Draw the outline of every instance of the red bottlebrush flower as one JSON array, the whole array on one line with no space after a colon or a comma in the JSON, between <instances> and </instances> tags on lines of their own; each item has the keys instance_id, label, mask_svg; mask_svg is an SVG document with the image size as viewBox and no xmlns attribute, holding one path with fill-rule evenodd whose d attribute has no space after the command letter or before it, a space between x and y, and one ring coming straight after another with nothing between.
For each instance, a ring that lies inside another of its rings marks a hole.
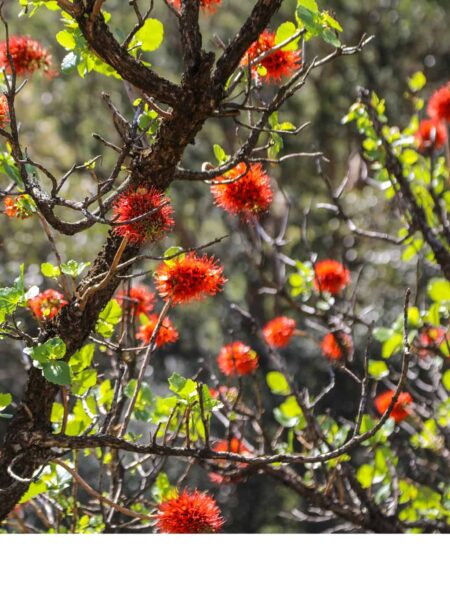
<instances>
[{"instance_id":1,"label":"red bottlebrush flower","mask_svg":"<svg viewBox=\"0 0 450 600\"><path fill-rule=\"evenodd\" d=\"M351 356L353 349L353 345L351 337L343 332L340 332L335 334L329 333L324 337L320 345L320 346L325 357L331 362L338 362L344 359L348 360Z\"/></svg>"},{"instance_id":2,"label":"red bottlebrush flower","mask_svg":"<svg viewBox=\"0 0 450 600\"><path fill-rule=\"evenodd\" d=\"M30 217L34 214L35 210L35 206L33 200L29 196L25 195L20 195L15 197L6 197L4 201L4 212L8 217L13 218L18 218L23 220Z\"/></svg>"},{"instance_id":3,"label":"red bottlebrush flower","mask_svg":"<svg viewBox=\"0 0 450 600\"><path fill-rule=\"evenodd\" d=\"M30 75L37 70L41 69L49 76L54 76L55 72L51 70L52 62L51 56L47 50L42 47L38 41L26 36L13 36L9 38L9 50L17 76ZM11 73L11 66L8 57L6 40L0 43L0 67L5 69L7 73Z\"/></svg>"},{"instance_id":4,"label":"red bottlebrush flower","mask_svg":"<svg viewBox=\"0 0 450 600\"><path fill-rule=\"evenodd\" d=\"M217 358L217 362L220 370L227 376L236 375L242 376L253 373L258 367L259 358L256 352L250 347L240 341L236 341L224 346L221 350Z\"/></svg>"},{"instance_id":5,"label":"red bottlebrush flower","mask_svg":"<svg viewBox=\"0 0 450 600\"><path fill-rule=\"evenodd\" d=\"M211 13L215 11L218 5L220 5L222 0L200 0L200 7L204 10ZM170 4L178 11L182 10L181 9L181 0L169 0Z\"/></svg>"},{"instance_id":6,"label":"red bottlebrush flower","mask_svg":"<svg viewBox=\"0 0 450 600\"><path fill-rule=\"evenodd\" d=\"M413 402L413 400L410 394L406 392L401 392L393 408L390 416L394 419L396 423L399 423L409 416L410 412L407 406ZM391 402L394 395L394 391L387 391L375 397L375 406L380 415L384 414Z\"/></svg>"},{"instance_id":7,"label":"red bottlebrush flower","mask_svg":"<svg viewBox=\"0 0 450 600\"><path fill-rule=\"evenodd\" d=\"M296 328L296 322L292 319L282 316L273 319L266 324L262 331L266 342L269 346L280 348L285 347L289 343Z\"/></svg>"},{"instance_id":8,"label":"red bottlebrush flower","mask_svg":"<svg viewBox=\"0 0 450 600\"><path fill-rule=\"evenodd\" d=\"M315 273L314 286L317 291L328 292L333 295L336 295L342 291L350 281L350 272L341 263L335 260L327 259L326 260L318 261L315 266Z\"/></svg>"},{"instance_id":9,"label":"red bottlebrush flower","mask_svg":"<svg viewBox=\"0 0 450 600\"><path fill-rule=\"evenodd\" d=\"M199 257L193 251L171 260L161 263L156 270L154 275L156 286L161 297L167 300L171 300L173 304L180 304L202 299L206 296L212 296L219 292L226 281L223 275L223 269L214 258L205 256Z\"/></svg>"},{"instance_id":10,"label":"red bottlebrush flower","mask_svg":"<svg viewBox=\"0 0 450 600\"><path fill-rule=\"evenodd\" d=\"M52 289L48 289L28 301L28 306L38 320L47 321L53 319L58 314L62 307L68 304L63 295L57 291Z\"/></svg>"},{"instance_id":11,"label":"red bottlebrush flower","mask_svg":"<svg viewBox=\"0 0 450 600\"><path fill-rule=\"evenodd\" d=\"M165 316L157 333L155 342L156 346L160 347L166 344L176 342L179 337L179 333L169 318ZM159 316L156 314L148 315L148 322L144 323L139 329L139 331L136 335L136 338L142 340L145 344L149 344L158 321Z\"/></svg>"},{"instance_id":12,"label":"red bottlebrush flower","mask_svg":"<svg viewBox=\"0 0 450 600\"><path fill-rule=\"evenodd\" d=\"M114 228L116 232L120 237L126 237L132 244L140 245L146 242L154 242L162 238L174 226L173 213L173 208L168 204L169 200L155 188L138 187L128 189L116 199L114 206L113 213L117 223L126 222ZM137 218L150 212L144 218ZM133 219L137 220L128 223Z\"/></svg>"},{"instance_id":13,"label":"red bottlebrush flower","mask_svg":"<svg viewBox=\"0 0 450 600\"><path fill-rule=\"evenodd\" d=\"M270 184L270 179L262 167L261 163L253 163L248 166L244 163L240 163L235 167L224 174L224 175L217 178L215 183L211 186L211 191L217 205L221 207L229 213L241 216L245 220L249 220L254 216L258 216L267 210L273 199L273 195ZM220 183L224 181L231 181L231 183Z\"/></svg>"},{"instance_id":14,"label":"red bottlebrush flower","mask_svg":"<svg viewBox=\"0 0 450 600\"><path fill-rule=\"evenodd\" d=\"M415 135L415 140L418 147L421 152L429 150L439 150L444 144L447 138L447 133L446 128L441 121L434 119L427 119L421 121L419 124L419 128Z\"/></svg>"},{"instance_id":15,"label":"red bottlebrush flower","mask_svg":"<svg viewBox=\"0 0 450 600\"><path fill-rule=\"evenodd\" d=\"M298 50L290 50L281 48L270 53L259 62L251 66L252 73L266 79L275 81L279 81L283 77L287 77L293 75L301 66L301 52ZM257 41L252 44L240 64L245 66L254 61L262 54L269 51L276 46L276 33L265 30L259 37ZM258 69L259 65L263 67L264 71L262 74Z\"/></svg>"},{"instance_id":16,"label":"red bottlebrush flower","mask_svg":"<svg viewBox=\"0 0 450 600\"><path fill-rule=\"evenodd\" d=\"M9 110L8 103L6 98L3 94L1 97L0 95L0 127L4 127L8 122L9 124Z\"/></svg>"},{"instance_id":17,"label":"red bottlebrush flower","mask_svg":"<svg viewBox=\"0 0 450 600\"><path fill-rule=\"evenodd\" d=\"M117 296L117 300L122 307L125 303L130 307L132 316L136 318L143 314L149 315L154 307L155 294L150 291L148 287L142 285L140 286L132 286L129 291L122 291Z\"/></svg>"},{"instance_id":18,"label":"red bottlebrush flower","mask_svg":"<svg viewBox=\"0 0 450 600\"><path fill-rule=\"evenodd\" d=\"M436 91L431 97L427 106L427 113L430 118L441 121L446 121L450 123L450 81L448 83Z\"/></svg>"},{"instance_id":19,"label":"red bottlebrush flower","mask_svg":"<svg viewBox=\"0 0 450 600\"><path fill-rule=\"evenodd\" d=\"M251 452L245 442L234 437L230 440L221 440L217 442L212 446L212 450L216 452L230 452L247 456L251 456ZM240 478L235 476L227 476L216 473L209 473L209 477L212 482L219 484L223 483L227 483ZM223 468L230 465L238 469L245 468L246 463L231 463L225 460L218 460L215 464Z\"/></svg>"},{"instance_id":20,"label":"red bottlebrush flower","mask_svg":"<svg viewBox=\"0 0 450 600\"><path fill-rule=\"evenodd\" d=\"M182 494L159 504L156 520L156 524L159 530L163 533L215 533L220 531L224 522L219 508L213 498L206 493L200 492L196 490L190 494L186 489Z\"/></svg>"}]
</instances>

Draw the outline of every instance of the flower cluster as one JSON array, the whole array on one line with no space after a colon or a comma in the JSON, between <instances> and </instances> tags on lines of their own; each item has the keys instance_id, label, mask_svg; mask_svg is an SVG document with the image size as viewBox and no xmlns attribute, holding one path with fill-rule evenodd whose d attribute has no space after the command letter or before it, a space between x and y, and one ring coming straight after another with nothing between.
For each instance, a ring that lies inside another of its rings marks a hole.
<instances>
[{"instance_id":1,"label":"flower cluster","mask_svg":"<svg viewBox=\"0 0 450 600\"><path fill-rule=\"evenodd\" d=\"M179 334L172 322L167 316L162 321L157 333L154 342L157 348L166 344L175 342L179 339ZM158 314L152 314L147 316L147 320L139 329L138 333L136 334L136 338L142 340L146 345L150 343L159 319Z\"/></svg>"},{"instance_id":2,"label":"flower cluster","mask_svg":"<svg viewBox=\"0 0 450 600\"><path fill-rule=\"evenodd\" d=\"M251 456L251 452L245 442L234 437L229 440L220 440L212 446L212 450L216 452L230 452L244 455ZM220 473L210 473L209 477L212 482L219 484L231 482L236 477L231 477L219 474ZM216 461L216 465L224 468L230 464L227 460L220 460ZM240 469L245 468L245 463L238 462L240 463L232 463L234 468Z\"/></svg>"},{"instance_id":3,"label":"flower cluster","mask_svg":"<svg viewBox=\"0 0 450 600\"><path fill-rule=\"evenodd\" d=\"M418 353L421 358L428 356L432 350L438 350L440 345L447 339L447 330L443 327L438 327L426 326L419 334L415 342L415 346L418 346Z\"/></svg>"},{"instance_id":4,"label":"flower cluster","mask_svg":"<svg viewBox=\"0 0 450 600\"><path fill-rule=\"evenodd\" d=\"M9 110L8 103L6 98L3 94L1 97L0 95L0 127L4 127L5 125L9 123Z\"/></svg>"},{"instance_id":5,"label":"flower cluster","mask_svg":"<svg viewBox=\"0 0 450 600\"><path fill-rule=\"evenodd\" d=\"M210 12L214 12L219 5L220 5L222 0L200 0L200 7L204 10ZM182 10L181 9L181 0L169 0L170 4L178 11Z\"/></svg>"},{"instance_id":6,"label":"flower cluster","mask_svg":"<svg viewBox=\"0 0 450 600\"><path fill-rule=\"evenodd\" d=\"M13 36L9 38L9 51L15 71L18 76L30 75L37 70L42 69L49 77L56 74L51 70L52 60L48 51L42 47L38 41L26 36ZM8 55L7 41L0 42L0 68L4 68L7 73L11 73L12 69Z\"/></svg>"},{"instance_id":7,"label":"flower cluster","mask_svg":"<svg viewBox=\"0 0 450 600\"><path fill-rule=\"evenodd\" d=\"M351 337L347 334L343 332L340 332L335 334L329 333L324 337L320 345L320 346L325 357L331 362L338 362L342 360L347 360L351 357L353 350L353 343Z\"/></svg>"},{"instance_id":8,"label":"flower cluster","mask_svg":"<svg viewBox=\"0 0 450 600\"><path fill-rule=\"evenodd\" d=\"M284 316L280 316L273 319L265 325L262 331L265 340L269 346L280 348L285 347L290 341L296 329L296 323L294 320Z\"/></svg>"},{"instance_id":9,"label":"flower cluster","mask_svg":"<svg viewBox=\"0 0 450 600\"><path fill-rule=\"evenodd\" d=\"M217 362L220 370L227 376L236 375L240 376L253 373L258 367L259 358L256 352L250 347L240 341L235 341L225 346L221 349L217 358Z\"/></svg>"},{"instance_id":10,"label":"flower cluster","mask_svg":"<svg viewBox=\"0 0 450 600\"><path fill-rule=\"evenodd\" d=\"M174 226L173 209L169 204L169 199L165 197L154 187L142 187L132 187L124 192L116 199L113 210L115 221L120 224L115 227L115 231L119 236L127 238L131 244L140 245L149 242L154 242L162 238Z\"/></svg>"},{"instance_id":11,"label":"flower cluster","mask_svg":"<svg viewBox=\"0 0 450 600\"><path fill-rule=\"evenodd\" d=\"M223 275L223 269L214 257L198 256L193 252L189 252L169 261L162 262L156 270L154 276L156 287L161 297L166 300L170 300L174 304L181 304L201 299L206 296L213 296L220 291L226 280Z\"/></svg>"},{"instance_id":12,"label":"flower cluster","mask_svg":"<svg viewBox=\"0 0 450 600\"><path fill-rule=\"evenodd\" d=\"M217 178L215 183L211 186L211 191L216 204L231 214L238 215L244 220L248 220L265 212L271 204L273 197L269 176L265 172L260 162L247 165L244 163L240 163L235 167L224 174L224 175Z\"/></svg>"},{"instance_id":13,"label":"flower cluster","mask_svg":"<svg viewBox=\"0 0 450 600\"><path fill-rule=\"evenodd\" d=\"M431 97L427 105L427 114L430 119L425 119L420 122L415 137L418 148L422 152L434 150L438 150L445 144L447 137L447 131L446 124L450 122L450 82L447 82L444 86L437 90Z\"/></svg>"},{"instance_id":14,"label":"flower cluster","mask_svg":"<svg viewBox=\"0 0 450 600\"><path fill-rule=\"evenodd\" d=\"M133 318L138 318L142 315L148 315L153 310L155 297L154 293L150 291L148 287L143 285L130 287L128 292L121 291L117 296L117 300L122 307L126 305L130 307L130 311Z\"/></svg>"},{"instance_id":15,"label":"flower cluster","mask_svg":"<svg viewBox=\"0 0 450 600\"><path fill-rule=\"evenodd\" d=\"M399 395L390 415L396 423L399 423L409 416L410 412L407 406L413 402L413 400L410 394L406 392L399 393ZM391 402L395 392L390 390L377 396L375 400L375 407L381 416L388 408Z\"/></svg>"},{"instance_id":16,"label":"flower cluster","mask_svg":"<svg viewBox=\"0 0 450 600\"><path fill-rule=\"evenodd\" d=\"M156 524L159 530L163 533L215 533L220 531L224 522L219 508L213 498L206 493L195 490L192 494L185 490L176 497L161 503L158 507L158 512L156 516Z\"/></svg>"},{"instance_id":17,"label":"flower cluster","mask_svg":"<svg viewBox=\"0 0 450 600\"><path fill-rule=\"evenodd\" d=\"M327 292L333 295L339 294L346 286L350 281L350 273L340 262L330 259L325 259L327 260L318 261L315 266L315 278L313 283L316 290L322 292Z\"/></svg>"},{"instance_id":18,"label":"flower cluster","mask_svg":"<svg viewBox=\"0 0 450 600\"><path fill-rule=\"evenodd\" d=\"M51 289L47 289L28 301L28 306L38 320L45 321L51 320L58 314L62 307L68 304L68 303L62 294L55 290Z\"/></svg>"},{"instance_id":19,"label":"flower cluster","mask_svg":"<svg viewBox=\"0 0 450 600\"><path fill-rule=\"evenodd\" d=\"M33 200L29 196L25 194L14 197L6 197L4 201L4 212L8 217L13 218L25 219L30 217L34 214L35 210L35 205Z\"/></svg>"},{"instance_id":20,"label":"flower cluster","mask_svg":"<svg viewBox=\"0 0 450 600\"><path fill-rule=\"evenodd\" d=\"M415 135L415 139L418 147L421 152L428 150L438 150L444 145L447 135L446 127L442 122L434 119L425 119L420 122L418 130Z\"/></svg>"},{"instance_id":21,"label":"flower cluster","mask_svg":"<svg viewBox=\"0 0 450 600\"><path fill-rule=\"evenodd\" d=\"M257 41L252 44L247 51L241 63L244 66L251 64L251 70L253 75L258 76L268 81L272 80L276 82L282 78L292 76L301 66L301 51L281 48L271 51L276 45L276 33L265 30L259 37ZM268 54L259 60L259 57L266 53Z\"/></svg>"}]
</instances>

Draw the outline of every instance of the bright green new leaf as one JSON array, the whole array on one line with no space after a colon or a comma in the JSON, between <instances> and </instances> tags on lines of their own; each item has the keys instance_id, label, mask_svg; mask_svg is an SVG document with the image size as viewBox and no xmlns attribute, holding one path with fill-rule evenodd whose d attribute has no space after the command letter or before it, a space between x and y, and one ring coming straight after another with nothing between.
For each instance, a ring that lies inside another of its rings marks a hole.
<instances>
[{"instance_id":1,"label":"bright green new leaf","mask_svg":"<svg viewBox=\"0 0 450 600\"><path fill-rule=\"evenodd\" d=\"M267 385L273 394L285 395L289 395L290 391L290 387L288 382L283 374L277 371L269 371L266 376Z\"/></svg>"},{"instance_id":2,"label":"bright green new leaf","mask_svg":"<svg viewBox=\"0 0 450 600\"><path fill-rule=\"evenodd\" d=\"M371 376L376 379L381 379L389 374L389 369L387 365L384 361L369 360L368 371Z\"/></svg>"},{"instance_id":3,"label":"bright green new leaf","mask_svg":"<svg viewBox=\"0 0 450 600\"><path fill-rule=\"evenodd\" d=\"M146 20L141 29L135 34L130 43L130 47L140 46L141 50L150 52L158 49L164 38L164 27L161 21L151 18Z\"/></svg>"},{"instance_id":4,"label":"bright green new leaf","mask_svg":"<svg viewBox=\"0 0 450 600\"><path fill-rule=\"evenodd\" d=\"M277 45L282 43L294 36L297 31L297 26L293 23L288 21L279 26L276 32L275 43ZM298 38L283 46L283 50L296 50L298 47L299 38Z\"/></svg>"},{"instance_id":5,"label":"bright green new leaf","mask_svg":"<svg viewBox=\"0 0 450 600\"><path fill-rule=\"evenodd\" d=\"M12 395L9 393L0 393L0 412L4 410L5 408L11 404L12 400Z\"/></svg>"}]
</instances>

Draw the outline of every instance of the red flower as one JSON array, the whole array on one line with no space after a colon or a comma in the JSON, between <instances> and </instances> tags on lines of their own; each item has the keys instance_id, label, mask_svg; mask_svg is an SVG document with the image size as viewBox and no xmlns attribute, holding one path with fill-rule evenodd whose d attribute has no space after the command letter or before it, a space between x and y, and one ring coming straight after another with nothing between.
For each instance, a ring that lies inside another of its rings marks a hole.
<instances>
[{"instance_id":1,"label":"red flower","mask_svg":"<svg viewBox=\"0 0 450 600\"><path fill-rule=\"evenodd\" d=\"M267 323L263 329L263 335L268 345L279 348L285 347L289 343L296 328L296 322L292 319L282 316L273 319Z\"/></svg>"},{"instance_id":2,"label":"red flower","mask_svg":"<svg viewBox=\"0 0 450 600\"><path fill-rule=\"evenodd\" d=\"M205 256L199 257L193 251L171 260L161 263L156 270L154 275L156 286L161 297L167 300L171 300L173 304L180 304L202 299L208 295L212 296L220 291L226 280L223 276L223 269L214 258Z\"/></svg>"},{"instance_id":3,"label":"red flower","mask_svg":"<svg viewBox=\"0 0 450 600\"><path fill-rule=\"evenodd\" d=\"M441 344L447 339L446 337L447 333L444 327L435 327L427 326L418 335L417 344L419 347L418 355L423 358L429 355L429 351L434 349L438 349Z\"/></svg>"},{"instance_id":4,"label":"red flower","mask_svg":"<svg viewBox=\"0 0 450 600\"><path fill-rule=\"evenodd\" d=\"M160 347L166 344L176 342L179 337L179 333L169 318L165 316L157 333L155 342L156 346ZM145 323L139 328L139 332L136 334L136 338L142 340L146 345L150 343L154 331L159 318L158 314L152 314L148 316L149 321Z\"/></svg>"},{"instance_id":5,"label":"red flower","mask_svg":"<svg viewBox=\"0 0 450 600\"><path fill-rule=\"evenodd\" d=\"M323 339L320 346L325 357L331 362L338 362L345 358L346 360L350 358L353 350L353 345L351 337L343 332L339 332L335 334L329 332Z\"/></svg>"},{"instance_id":6,"label":"red flower","mask_svg":"<svg viewBox=\"0 0 450 600\"><path fill-rule=\"evenodd\" d=\"M293 75L301 66L301 52L297 50L289 50L282 48L274 51L269 54L259 62L251 66L252 73L268 80L278 81L283 77L287 77ZM267 30L260 35L257 41L252 44L241 62L244 67L256 59L262 54L272 49L276 45L276 34ZM261 73L258 69L259 65L263 67L265 72Z\"/></svg>"},{"instance_id":7,"label":"red flower","mask_svg":"<svg viewBox=\"0 0 450 600\"><path fill-rule=\"evenodd\" d=\"M206 493L200 492L196 490L191 494L186 490L177 497L161 503L158 507L156 525L162 533L215 533L220 531L224 522L219 509L214 499Z\"/></svg>"},{"instance_id":8,"label":"red flower","mask_svg":"<svg viewBox=\"0 0 450 600\"><path fill-rule=\"evenodd\" d=\"M427 113L431 119L450 122L450 81L448 83L436 91L431 97L427 106Z\"/></svg>"},{"instance_id":9,"label":"red flower","mask_svg":"<svg viewBox=\"0 0 450 600\"><path fill-rule=\"evenodd\" d=\"M131 309L131 313L134 318L138 317L142 314L149 314L153 309L155 296L153 292L151 292L147 286L142 285L140 286L132 286L129 291L122 291L117 296L117 300L122 307L126 303Z\"/></svg>"},{"instance_id":10,"label":"red flower","mask_svg":"<svg viewBox=\"0 0 450 600\"><path fill-rule=\"evenodd\" d=\"M9 110L8 103L6 98L4 95L0 96L0 127L4 127L9 121Z\"/></svg>"},{"instance_id":11,"label":"red flower","mask_svg":"<svg viewBox=\"0 0 450 600\"><path fill-rule=\"evenodd\" d=\"M68 304L63 295L57 291L52 289L48 289L28 301L28 306L38 320L47 321L53 319L58 314L62 307Z\"/></svg>"},{"instance_id":12,"label":"red flower","mask_svg":"<svg viewBox=\"0 0 450 600\"><path fill-rule=\"evenodd\" d=\"M172 218L173 208L168 204L169 199L165 197L155 188L138 187L128 189L116 199L113 212L116 222L126 222L114 228L119 236L126 237L133 244L138 245L148 242L154 242L162 238L175 224ZM128 223L127 222L143 215L147 216Z\"/></svg>"},{"instance_id":13,"label":"red flower","mask_svg":"<svg viewBox=\"0 0 450 600\"><path fill-rule=\"evenodd\" d=\"M415 135L416 142L420 151L433 150L438 150L443 146L447 137L447 133L446 128L441 121L434 119L428 119L420 121L419 128Z\"/></svg>"},{"instance_id":14,"label":"red flower","mask_svg":"<svg viewBox=\"0 0 450 600\"><path fill-rule=\"evenodd\" d=\"M25 219L31 217L35 211L35 206L33 200L29 196L25 195L20 195L15 197L6 197L4 201L4 212L8 217L13 218Z\"/></svg>"},{"instance_id":15,"label":"red flower","mask_svg":"<svg viewBox=\"0 0 450 600\"><path fill-rule=\"evenodd\" d=\"M252 453L245 443L245 442L234 437L230 440L221 440L217 442L212 446L212 450L216 452L230 452L250 456ZM209 473L209 477L211 481L218 484L231 482L234 478L236 481L236 477L225 476L218 473ZM224 468L230 464L239 469L245 468L246 463L231 463L225 460L219 460L214 463L222 468Z\"/></svg>"},{"instance_id":16,"label":"red flower","mask_svg":"<svg viewBox=\"0 0 450 600\"><path fill-rule=\"evenodd\" d=\"M390 416L394 419L396 423L399 423L409 416L410 412L407 407L413 400L410 394L405 392L399 394L399 396L393 408ZM375 406L380 415L384 414L391 402L394 395L394 391L386 391L375 398Z\"/></svg>"},{"instance_id":17,"label":"red flower","mask_svg":"<svg viewBox=\"0 0 450 600\"><path fill-rule=\"evenodd\" d=\"M250 220L252 216L257 216L266 211L273 200L273 194L270 185L270 179L263 169L261 163L253 163L248 166L244 163L239 163L237 166L216 179L216 183L211 186L211 191L217 205L232 214L239 215L246 220ZM231 183L219 183L224 181L231 181Z\"/></svg>"},{"instance_id":18,"label":"red flower","mask_svg":"<svg viewBox=\"0 0 450 600\"><path fill-rule=\"evenodd\" d=\"M236 341L227 345L226 345L221 349L217 358L217 362L220 370L226 375L237 375L241 376L253 373L258 367L258 354L251 348L240 341Z\"/></svg>"},{"instance_id":19,"label":"red flower","mask_svg":"<svg viewBox=\"0 0 450 600\"><path fill-rule=\"evenodd\" d=\"M216 5L220 5L220 4L222 0L200 0L200 7L206 11L211 12L215 12L216 8ZM169 1L177 11L181 11L181 0L169 0Z\"/></svg>"},{"instance_id":20,"label":"red flower","mask_svg":"<svg viewBox=\"0 0 450 600\"><path fill-rule=\"evenodd\" d=\"M316 290L323 292L328 292L333 295L340 293L350 281L350 273L341 263L335 260L328 259L326 260L318 261L315 266L315 273L314 286Z\"/></svg>"},{"instance_id":21,"label":"red flower","mask_svg":"<svg viewBox=\"0 0 450 600\"><path fill-rule=\"evenodd\" d=\"M9 50L17 76L30 75L36 70L41 69L49 76L54 76L55 72L51 71L52 60L48 51L41 46L39 42L26 36L13 36L9 38ZM0 67L5 69L7 73L11 73L11 67L7 53L7 43L4 41L0 43Z\"/></svg>"}]
</instances>

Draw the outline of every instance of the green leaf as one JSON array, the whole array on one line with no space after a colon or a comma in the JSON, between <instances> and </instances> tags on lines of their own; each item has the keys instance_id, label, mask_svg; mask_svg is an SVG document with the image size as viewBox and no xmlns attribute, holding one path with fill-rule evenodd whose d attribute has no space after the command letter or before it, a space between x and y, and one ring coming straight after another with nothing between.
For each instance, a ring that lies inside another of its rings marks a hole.
<instances>
[{"instance_id":1,"label":"green leaf","mask_svg":"<svg viewBox=\"0 0 450 600\"><path fill-rule=\"evenodd\" d=\"M213 149L215 157L219 164L222 164L226 162L229 158L229 157L224 150L219 144L213 144Z\"/></svg>"},{"instance_id":2,"label":"green leaf","mask_svg":"<svg viewBox=\"0 0 450 600\"><path fill-rule=\"evenodd\" d=\"M0 393L0 412L4 410L6 407L10 405L13 399L12 400L12 395L9 393Z\"/></svg>"},{"instance_id":3,"label":"green leaf","mask_svg":"<svg viewBox=\"0 0 450 600\"><path fill-rule=\"evenodd\" d=\"M146 52L154 51L159 48L164 38L164 27L161 21L151 18L146 20L141 29L135 34L130 43L130 47L140 46L141 50Z\"/></svg>"},{"instance_id":4,"label":"green leaf","mask_svg":"<svg viewBox=\"0 0 450 600\"><path fill-rule=\"evenodd\" d=\"M449 390L450 390L450 370L446 370L442 377L442 382L446 389Z\"/></svg>"},{"instance_id":5,"label":"green leaf","mask_svg":"<svg viewBox=\"0 0 450 600\"><path fill-rule=\"evenodd\" d=\"M277 371L269 371L266 376L266 381L269 388L273 394L285 395L289 395L290 391L290 387L288 382L283 374Z\"/></svg>"},{"instance_id":6,"label":"green leaf","mask_svg":"<svg viewBox=\"0 0 450 600\"><path fill-rule=\"evenodd\" d=\"M42 371L45 378L52 383L59 385L70 385L71 381L70 369L68 364L62 361L55 361L51 360L53 361L48 362L43 365Z\"/></svg>"},{"instance_id":7,"label":"green leaf","mask_svg":"<svg viewBox=\"0 0 450 600\"><path fill-rule=\"evenodd\" d=\"M80 62L79 57L76 53L72 52L69 52L63 59L61 63L61 70L64 74L65 73L72 71L77 65Z\"/></svg>"},{"instance_id":8,"label":"green leaf","mask_svg":"<svg viewBox=\"0 0 450 600\"><path fill-rule=\"evenodd\" d=\"M59 44L67 50L72 50L75 48L76 44L75 38L72 32L66 30L62 30L56 34L56 38Z\"/></svg>"},{"instance_id":9,"label":"green leaf","mask_svg":"<svg viewBox=\"0 0 450 600\"><path fill-rule=\"evenodd\" d=\"M297 0L297 4L298 8L300 6L304 7L313 13L318 13L319 9L316 0Z\"/></svg>"},{"instance_id":10,"label":"green leaf","mask_svg":"<svg viewBox=\"0 0 450 600\"><path fill-rule=\"evenodd\" d=\"M282 43L294 35L297 31L297 27L294 23L287 21L280 25L277 30L275 40L275 46ZM283 50L296 50L298 46L299 37L283 47Z\"/></svg>"},{"instance_id":11,"label":"green leaf","mask_svg":"<svg viewBox=\"0 0 450 600\"><path fill-rule=\"evenodd\" d=\"M433 301L438 302L450 302L450 282L444 279L433 278L430 282L427 289L428 294Z\"/></svg>"},{"instance_id":12,"label":"green leaf","mask_svg":"<svg viewBox=\"0 0 450 600\"><path fill-rule=\"evenodd\" d=\"M373 338L380 342L385 342L392 337L393 333L393 330L387 328L381 327L379 328L375 328L373 332Z\"/></svg>"},{"instance_id":13,"label":"green leaf","mask_svg":"<svg viewBox=\"0 0 450 600\"><path fill-rule=\"evenodd\" d=\"M70 260L66 263L61 263L61 271L65 274L73 278L78 277L86 268L90 266L91 262L78 262L74 260Z\"/></svg>"},{"instance_id":14,"label":"green leaf","mask_svg":"<svg viewBox=\"0 0 450 600\"><path fill-rule=\"evenodd\" d=\"M387 365L384 361L369 360L368 371L371 376L376 379L381 379L389 374L389 369Z\"/></svg>"},{"instance_id":15,"label":"green leaf","mask_svg":"<svg viewBox=\"0 0 450 600\"><path fill-rule=\"evenodd\" d=\"M168 263L169 264L174 261L180 258L185 250L181 247L177 246L172 246L167 249L164 253L164 262Z\"/></svg>"},{"instance_id":16,"label":"green leaf","mask_svg":"<svg viewBox=\"0 0 450 600\"><path fill-rule=\"evenodd\" d=\"M91 343L85 345L79 350L73 354L69 361L69 365L73 373L77 373L82 371L90 366L92 362L95 350L95 344Z\"/></svg>"},{"instance_id":17,"label":"green leaf","mask_svg":"<svg viewBox=\"0 0 450 600\"><path fill-rule=\"evenodd\" d=\"M60 276L61 272L59 267L54 265L50 263L42 263L41 266L41 271L44 276L50 278L57 278Z\"/></svg>"},{"instance_id":18,"label":"green leaf","mask_svg":"<svg viewBox=\"0 0 450 600\"><path fill-rule=\"evenodd\" d=\"M403 343L403 336L397 333L393 333L391 337L386 341L384 343L382 347L382 358L390 358L394 354L398 352L402 349Z\"/></svg>"},{"instance_id":19,"label":"green leaf","mask_svg":"<svg viewBox=\"0 0 450 600\"><path fill-rule=\"evenodd\" d=\"M19 502L19 504L23 504L42 493L45 493L47 490L47 484L43 481L38 481L36 482L32 482L29 486L27 491L22 497Z\"/></svg>"},{"instance_id":20,"label":"green leaf","mask_svg":"<svg viewBox=\"0 0 450 600\"><path fill-rule=\"evenodd\" d=\"M134 409L134 416L139 420L144 421L148 421L150 415L149 410L151 409L154 400L153 395L149 386L146 382L143 382L139 390ZM136 389L137 380L135 379L130 380L125 389L125 394L129 399L133 398Z\"/></svg>"},{"instance_id":21,"label":"green leaf","mask_svg":"<svg viewBox=\"0 0 450 600\"><path fill-rule=\"evenodd\" d=\"M58 337L48 339L45 343L39 344L33 347L24 349L24 353L30 356L36 364L34 366L42 366L50 361L59 359L64 357L66 352L66 346L62 339Z\"/></svg>"},{"instance_id":22,"label":"green leaf","mask_svg":"<svg viewBox=\"0 0 450 600\"><path fill-rule=\"evenodd\" d=\"M367 488L371 487L373 478L375 471L374 466L367 464L363 464L358 470L356 475L358 480L363 488L367 489Z\"/></svg>"},{"instance_id":23,"label":"green leaf","mask_svg":"<svg viewBox=\"0 0 450 600\"><path fill-rule=\"evenodd\" d=\"M168 500L172 498L176 498L178 494L177 488L171 485L166 473L162 472L158 474L158 475L154 484L151 489L152 496L155 502L159 504L164 501Z\"/></svg>"},{"instance_id":24,"label":"green leaf","mask_svg":"<svg viewBox=\"0 0 450 600\"><path fill-rule=\"evenodd\" d=\"M95 330L97 333L105 338L109 338L113 335L115 327L120 321L122 316L122 310L120 305L115 299L111 299L107 304L100 314Z\"/></svg>"},{"instance_id":25,"label":"green leaf","mask_svg":"<svg viewBox=\"0 0 450 600\"><path fill-rule=\"evenodd\" d=\"M413 92L417 92L421 90L426 84L426 78L423 72L419 71L416 71L408 80L408 85L411 91Z\"/></svg>"},{"instance_id":26,"label":"green leaf","mask_svg":"<svg viewBox=\"0 0 450 600\"><path fill-rule=\"evenodd\" d=\"M290 427L302 428L305 423L303 413L295 397L296 396L290 396L279 406L274 409L274 417L283 427L292 428Z\"/></svg>"},{"instance_id":27,"label":"green leaf","mask_svg":"<svg viewBox=\"0 0 450 600\"><path fill-rule=\"evenodd\" d=\"M408 322L411 327L418 327L421 323L420 312L418 308L414 306L408 308L407 317L408 315Z\"/></svg>"}]
</instances>

